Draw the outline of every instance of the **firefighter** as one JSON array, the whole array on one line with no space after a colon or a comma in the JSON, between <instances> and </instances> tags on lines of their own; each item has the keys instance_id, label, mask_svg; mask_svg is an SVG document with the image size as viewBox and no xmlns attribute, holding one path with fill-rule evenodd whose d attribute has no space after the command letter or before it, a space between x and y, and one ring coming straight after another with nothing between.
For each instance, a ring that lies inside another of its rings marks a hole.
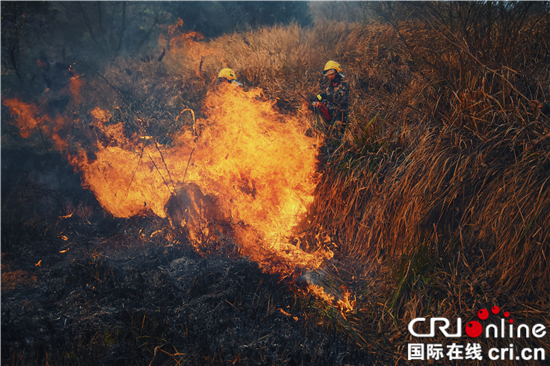
<instances>
[{"instance_id":1,"label":"firefighter","mask_svg":"<svg viewBox=\"0 0 550 366\"><path fill-rule=\"evenodd\" d=\"M349 84L342 80L345 76L343 75L341 65L334 61L328 61L325 65L323 73L327 78L330 83L324 92L317 95L312 104L318 110L325 120L329 123L331 130L336 129L342 136L348 123L348 114Z\"/></svg>"},{"instance_id":2,"label":"firefighter","mask_svg":"<svg viewBox=\"0 0 550 366\"><path fill-rule=\"evenodd\" d=\"M219 73L218 76L218 82L222 83L226 82L236 86L242 86L242 83L241 83L237 80L235 72L231 69L227 68L223 68Z\"/></svg>"}]
</instances>

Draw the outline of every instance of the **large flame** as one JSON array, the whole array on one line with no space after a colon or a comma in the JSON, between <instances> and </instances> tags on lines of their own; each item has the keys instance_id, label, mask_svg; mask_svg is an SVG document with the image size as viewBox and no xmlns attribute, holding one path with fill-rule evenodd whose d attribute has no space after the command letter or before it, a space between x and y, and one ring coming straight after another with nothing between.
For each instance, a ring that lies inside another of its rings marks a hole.
<instances>
[{"instance_id":1,"label":"large flame","mask_svg":"<svg viewBox=\"0 0 550 366\"><path fill-rule=\"evenodd\" d=\"M295 116L281 114L273 107L273 103L262 97L259 88L248 91L226 84L221 84L206 95L203 112L207 118L197 120L193 130L182 131L174 137L171 147L159 145L149 136L125 136L122 124L112 120L111 112L97 107L90 112L94 125L106 138L97 143L93 158L89 158L90 152L81 148L77 155L69 156L69 161L81 172L84 187L93 191L102 207L116 217L130 217L140 214L153 213L161 217L170 216L175 225L187 225L192 238L197 240L207 227L204 221L200 227L197 220L222 221L230 226L243 254L249 256L270 272L277 272L284 276L292 276L295 268L317 269L324 260L333 256L330 251L320 251L313 254L307 253L288 243L288 238L312 201L317 180L316 165L318 139L306 135L307 123ZM17 122L24 138L33 127L46 128L44 122L65 123L38 116L37 107L9 99L5 104L18 116ZM169 201L179 195L181 215L170 213ZM198 187L200 194L191 196L190 185ZM215 212L215 215L202 215L205 211ZM54 140L62 141L56 133Z\"/></svg>"},{"instance_id":2,"label":"large flame","mask_svg":"<svg viewBox=\"0 0 550 366\"><path fill-rule=\"evenodd\" d=\"M114 120L111 111L96 107L89 112L97 139L94 148L81 148L79 142L70 142L71 134L64 131L77 123L59 117L51 118L33 104L26 104L16 99L5 100L4 104L17 116L15 122L20 129L21 136L27 138L34 129L40 129L45 137L52 139L58 149L73 153L68 156L69 161L82 175L82 186L92 191L103 208L116 217L127 218L137 215L153 214L163 218L168 217L172 226L187 228L192 243L229 236L237 243L241 253L256 261L264 271L279 274L283 277L296 277L303 269L315 270L334 255L330 250L320 249L314 253L308 253L289 243L289 238L313 201L313 193L318 180L316 170L319 139L305 133L310 126L307 118L279 113L273 102L265 99L260 89L245 90L228 84L219 84L212 88L204 100L202 113L204 117L195 121L194 112L188 109L193 116L194 126L172 136L170 145L161 145L145 130L128 137L122 122ZM215 53L216 49L192 40L201 36L185 34L167 41L161 38L160 44L170 49L170 54L184 52L185 58L173 57L173 61L186 59L199 77L203 56ZM76 77L71 80L70 91L74 105L81 104L82 79ZM325 293L320 286L310 285L307 290L319 298L334 303L336 299ZM344 297L334 305L343 311L349 311L353 306L348 292L344 291ZM177 23L168 33L175 33Z\"/></svg>"}]
</instances>

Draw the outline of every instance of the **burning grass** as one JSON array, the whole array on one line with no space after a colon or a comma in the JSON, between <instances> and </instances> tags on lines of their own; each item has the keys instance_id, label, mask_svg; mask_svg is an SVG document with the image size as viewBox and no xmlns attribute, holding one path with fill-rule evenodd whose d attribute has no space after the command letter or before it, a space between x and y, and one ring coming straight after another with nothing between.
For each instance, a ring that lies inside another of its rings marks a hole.
<instances>
[{"instance_id":1,"label":"burning grass","mask_svg":"<svg viewBox=\"0 0 550 366\"><path fill-rule=\"evenodd\" d=\"M299 282L278 282L275 292L257 297L240 286L241 297L214 297L207 313L231 322L218 311L264 311L272 321L275 314L289 324L307 319L301 330L316 325L384 359L404 357L406 344L413 341L405 326L415 317L428 316L473 318L479 308L497 305L513 314L516 321L549 324L548 314L550 273L547 262L550 219L548 118L528 108L528 99L542 99L550 76L547 50L548 18L526 17L513 35L496 26L488 37L502 46L493 49L486 44L468 44L469 37L452 36L444 20L430 19L428 13L414 21L369 24L319 23L305 30L296 25L266 28L203 41L198 34L184 34L172 27L160 38L158 52L135 59L118 59L98 76L96 71L79 79L86 81L61 116L46 118L35 105L22 110L14 99L4 100L12 113L27 121L19 124L21 136L33 138L30 129L37 125L82 173L83 185L93 191L103 208L116 217L153 216L170 220L170 239L188 240L203 257L215 250L235 258L237 253L250 257L266 272ZM228 362L286 362L282 353L273 351L282 359L264 359L261 352L250 354L227 339L201 334L193 321L177 331L168 319L178 316L173 308L155 314L136 308L123 314L114 326L86 336L106 352L126 341L135 348L145 336L146 361L206 364ZM342 62L352 90L349 128L341 142L325 135L312 114L303 108L300 96L319 89L323 81L318 72L328 58ZM120 278L99 256L71 266L71 283L82 291L97 291L95 285L121 289ZM178 285L188 295L214 283L181 284L169 268L179 263L176 254L161 272L149 267L148 274ZM212 82L221 67L232 67L245 85L243 89L221 88ZM236 279L256 272L258 290L270 278L248 267ZM481 340L483 347L508 346L510 339ZM300 359L289 356L296 364L319 364L321 358ZM272 337L271 330L253 342L256 346ZM82 347L66 353L81 360ZM239 271L231 264L223 263L224 271ZM538 345L550 351L549 343L543 338ZM297 292L281 294L283 284ZM119 329L123 321L129 322L131 331ZM193 259L189 265L192 271L202 259ZM60 123L58 128L46 128L48 121ZM127 296L140 296L136 287ZM293 306L285 307L293 295Z\"/></svg>"}]
</instances>

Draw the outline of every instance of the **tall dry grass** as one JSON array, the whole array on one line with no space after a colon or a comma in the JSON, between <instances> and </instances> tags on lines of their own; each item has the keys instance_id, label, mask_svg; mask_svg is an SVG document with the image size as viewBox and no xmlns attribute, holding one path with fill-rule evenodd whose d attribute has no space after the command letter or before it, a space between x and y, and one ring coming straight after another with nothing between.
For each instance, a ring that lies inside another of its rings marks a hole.
<instances>
[{"instance_id":1,"label":"tall dry grass","mask_svg":"<svg viewBox=\"0 0 550 366\"><path fill-rule=\"evenodd\" d=\"M485 58L470 54L470 46L458 36L454 39L442 29L420 22L402 22L396 27L387 26L377 40L370 41L363 50L371 66L383 64L368 82L375 85L374 96L364 93L363 100L352 105L352 127L347 140L326 156L323 167L325 174L317 192L319 199L310 211L311 226L324 227L324 233L336 239L339 256L370 262L375 257L387 263L394 285L383 308L390 314L397 338L412 318L422 315L455 317L460 314L473 318L479 308L497 304L516 314L520 321L548 323L550 270L548 266L550 214L548 118L528 108L528 99L541 99L546 95L550 78L547 47L548 19L526 19L516 38L506 40L500 28L493 29L500 46L486 52ZM380 118L371 120L373 107ZM377 319L385 323L383 311ZM548 341L542 340L541 344L548 350ZM354 83L354 90L360 90L360 84Z\"/></svg>"}]
</instances>

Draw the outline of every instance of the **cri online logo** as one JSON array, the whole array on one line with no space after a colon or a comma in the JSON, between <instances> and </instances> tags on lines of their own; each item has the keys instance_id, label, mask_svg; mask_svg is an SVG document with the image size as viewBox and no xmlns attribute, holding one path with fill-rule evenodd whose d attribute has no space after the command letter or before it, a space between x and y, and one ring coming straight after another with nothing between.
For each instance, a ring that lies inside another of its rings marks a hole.
<instances>
[{"instance_id":1,"label":"cri online logo","mask_svg":"<svg viewBox=\"0 0 550 366\"><path fill-rule=\"evenodd\" d=\"M543 338L546 334L546 327L542 324L537 324L530 328L527 324L522 324L517 327L514 332L514 323L510 316L509 312L503 312L503 318L500 319L500 327L494 324L490 324L485 327L485 338L503 338L508 337L527 338L531 335L536 338ZM438 326L439 330L445 337L452 338L457 338L462 336L462 318L457 318L457 332L454 334L447 332L451 322L446 318L435 317L430 319L430 332L426 334L418 333L414 330L414 325L418 322L424 322L427 318L415 318L409 323L408 328L410 334L416 337L434 337L437 328L436 323L443 323ZM472 320L466 324L465 329L466 334L472 338L476 338L483 334L484 327L478 320ZM490 315L488 309L480 309L477 314L479 320L483 321L488 319ZM491 313L495 315L499 314L501 309L497 306L491 307ZM508 321L508 327L506 327L506 322L505 317Z\"/></svg>"}]
</instances>

